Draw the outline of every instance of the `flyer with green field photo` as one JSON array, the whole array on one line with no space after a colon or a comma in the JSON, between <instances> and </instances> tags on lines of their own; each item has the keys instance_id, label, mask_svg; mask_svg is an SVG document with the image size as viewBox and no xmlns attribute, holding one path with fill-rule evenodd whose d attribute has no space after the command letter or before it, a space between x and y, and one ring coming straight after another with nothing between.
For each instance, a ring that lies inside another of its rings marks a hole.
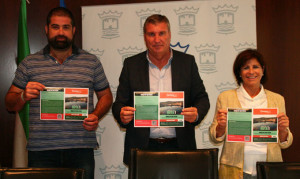
<instances>
[{"instance_id":1,"label":"flyer with green field photo","mask_svg":"<svg viewBox=\"0 0 300 179\"><path fill-rule=\"evenodd\" d=\"M52 87L48 87L43 91L41 91L40 96L40 120L54 120L69 121L73 121L84 120L88 115L88 102L89 88L72 88Z\"/></svg>"},{"instance_id":2,"label":"flyer with green field photo","mask_svg":"<svg viewBox=\"0 0 300 179\"><path fill-rule=\"evenodd\" d=\"M276 108L251 108L247 109L233 108L228 108L227 117L227 142L248 142L273 143L271 142L278 143L278 121L277 117L278 109Z\"/></svg>"},{"instance_id":3,"label":"flyer with green field photo","mask_svg":"<svg viewBox=\"0 0 300 179\"><path fill-rule=\"evenodd\" d=\"M184 117L181 113L184 106L184 91L177 91L175 92L134 92L134 106L136 110L134 114L134 126L137 127L184 127Z\"/></svg>"}]
</instances>

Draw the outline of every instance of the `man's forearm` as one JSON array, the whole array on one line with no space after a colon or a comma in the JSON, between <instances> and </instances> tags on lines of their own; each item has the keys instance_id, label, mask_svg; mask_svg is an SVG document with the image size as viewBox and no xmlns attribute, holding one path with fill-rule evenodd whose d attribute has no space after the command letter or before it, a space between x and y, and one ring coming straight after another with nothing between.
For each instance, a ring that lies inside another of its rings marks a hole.
<instances>
[{"instance_id":1,"label":"man's forearm","mask_svg":"<svg viewBox=\"0 0 300 179\"><path fill-rule=\"evenodd\" d=\"M17 112L21 110L24 106L26 102L25 101L23 97L22 99L23 91L20 92L8 92L5 98L5 104L8 111L15 111Z\"/></svg>"},{"instance_id":2,"label":"man's forearm","mask_svg":"<svg viewBox=\"0 0 300 179\"><path fill-rule=\"evenodd\" d=\"M112 95L110 94L106 94L104 95L99 99L98 100L98 101L94 110L92 113L96 115L99 119L103 117L109 110L112 104Z\"/></svg>"}]
</instances>

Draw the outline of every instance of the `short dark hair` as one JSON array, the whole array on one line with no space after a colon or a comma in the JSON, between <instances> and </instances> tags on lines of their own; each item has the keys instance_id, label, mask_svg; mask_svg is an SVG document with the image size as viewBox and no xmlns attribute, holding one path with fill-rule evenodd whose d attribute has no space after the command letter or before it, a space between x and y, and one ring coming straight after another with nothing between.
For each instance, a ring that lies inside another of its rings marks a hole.
<instances>
[{"instance_id":1,"label":"short dark hair","mask_svg":"<svg viewBox=\"0 0 300 179\"><path fill-rule=\"evenodd\" d=\"M55 7L57 8L53 8L48 14L47 19L47 26L49 26L50 22L52 16L65 16L70 18L71 20L71 24L74 28L75 26L75 20L73 15L71 11L66 8L62 7Z\"/></svg>"},{"instance_id":2,"label":"short dark hair","mask_svg":"<svg viewBox=\"0 0 300 179\"><path fill-rule=\"evenodd\" d=\"M233 70L237 84L240 86L241 82L242 84L242 79L240 75L241 69L247 62L249 60L255 58L259 63L263 69L263 75L261 79L260 83L263 84L267 81L267 73L266 64L263 58L262 54L255 49L247 49L239 53L234 62L233 69Z\"/></svg>"},{"instance_id":3,"label":"short dark hair","mask_svg":"<svg viewBox=\"0 0 300 179\"><path fill-rule=\"evenodd\" d=\"M150 16L145 20L143 28L144 35L146 32L146 25L149 24L154 24L154 25L158 23L162 23L162 22L167 24L169 32L170 30L170 24L168 18L166 16L158 14L154 14Z\"/></svg>"}]
</instances>

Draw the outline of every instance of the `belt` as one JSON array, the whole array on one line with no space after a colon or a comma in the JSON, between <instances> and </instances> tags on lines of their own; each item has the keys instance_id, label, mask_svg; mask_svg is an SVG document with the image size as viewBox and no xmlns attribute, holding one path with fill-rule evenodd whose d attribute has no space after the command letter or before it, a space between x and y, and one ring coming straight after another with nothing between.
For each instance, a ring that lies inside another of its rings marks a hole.
<instances>
[{"instance_id":1,"label":"belt","mask_svg":"<svg viewBox=\"0 0 300 179\"><path fill-rule=\"evenodd\" d=\"M152 142L156 142L162 144L163 144L175 141L178 139L174 138L165 138L161 137L163 138L150 138L149 141Z\"/></svg>"}]
</instances>

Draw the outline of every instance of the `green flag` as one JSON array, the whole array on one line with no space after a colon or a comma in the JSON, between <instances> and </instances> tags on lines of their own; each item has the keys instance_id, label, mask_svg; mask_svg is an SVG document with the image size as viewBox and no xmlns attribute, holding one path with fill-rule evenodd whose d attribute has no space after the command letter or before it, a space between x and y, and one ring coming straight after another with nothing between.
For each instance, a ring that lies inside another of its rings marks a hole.
<instances>
[{"instance_id":1,"label":"green flag","mask_svg":"<svg viewBox=\"0 0 300 179\"><path fill-rule=\"evenodd\" d=\"M26 0L21 0L20 12L19 16L18 35L18 42L17 61L18 65L26 56L30 54L30 50L29 45L27 27L27 15L26 4ZM19 110L19 115L23 126L26 137L28 140L29 128L29 103L27 102L24 106L24 107L20 112Z\"/></svg>"}]
</instances>

